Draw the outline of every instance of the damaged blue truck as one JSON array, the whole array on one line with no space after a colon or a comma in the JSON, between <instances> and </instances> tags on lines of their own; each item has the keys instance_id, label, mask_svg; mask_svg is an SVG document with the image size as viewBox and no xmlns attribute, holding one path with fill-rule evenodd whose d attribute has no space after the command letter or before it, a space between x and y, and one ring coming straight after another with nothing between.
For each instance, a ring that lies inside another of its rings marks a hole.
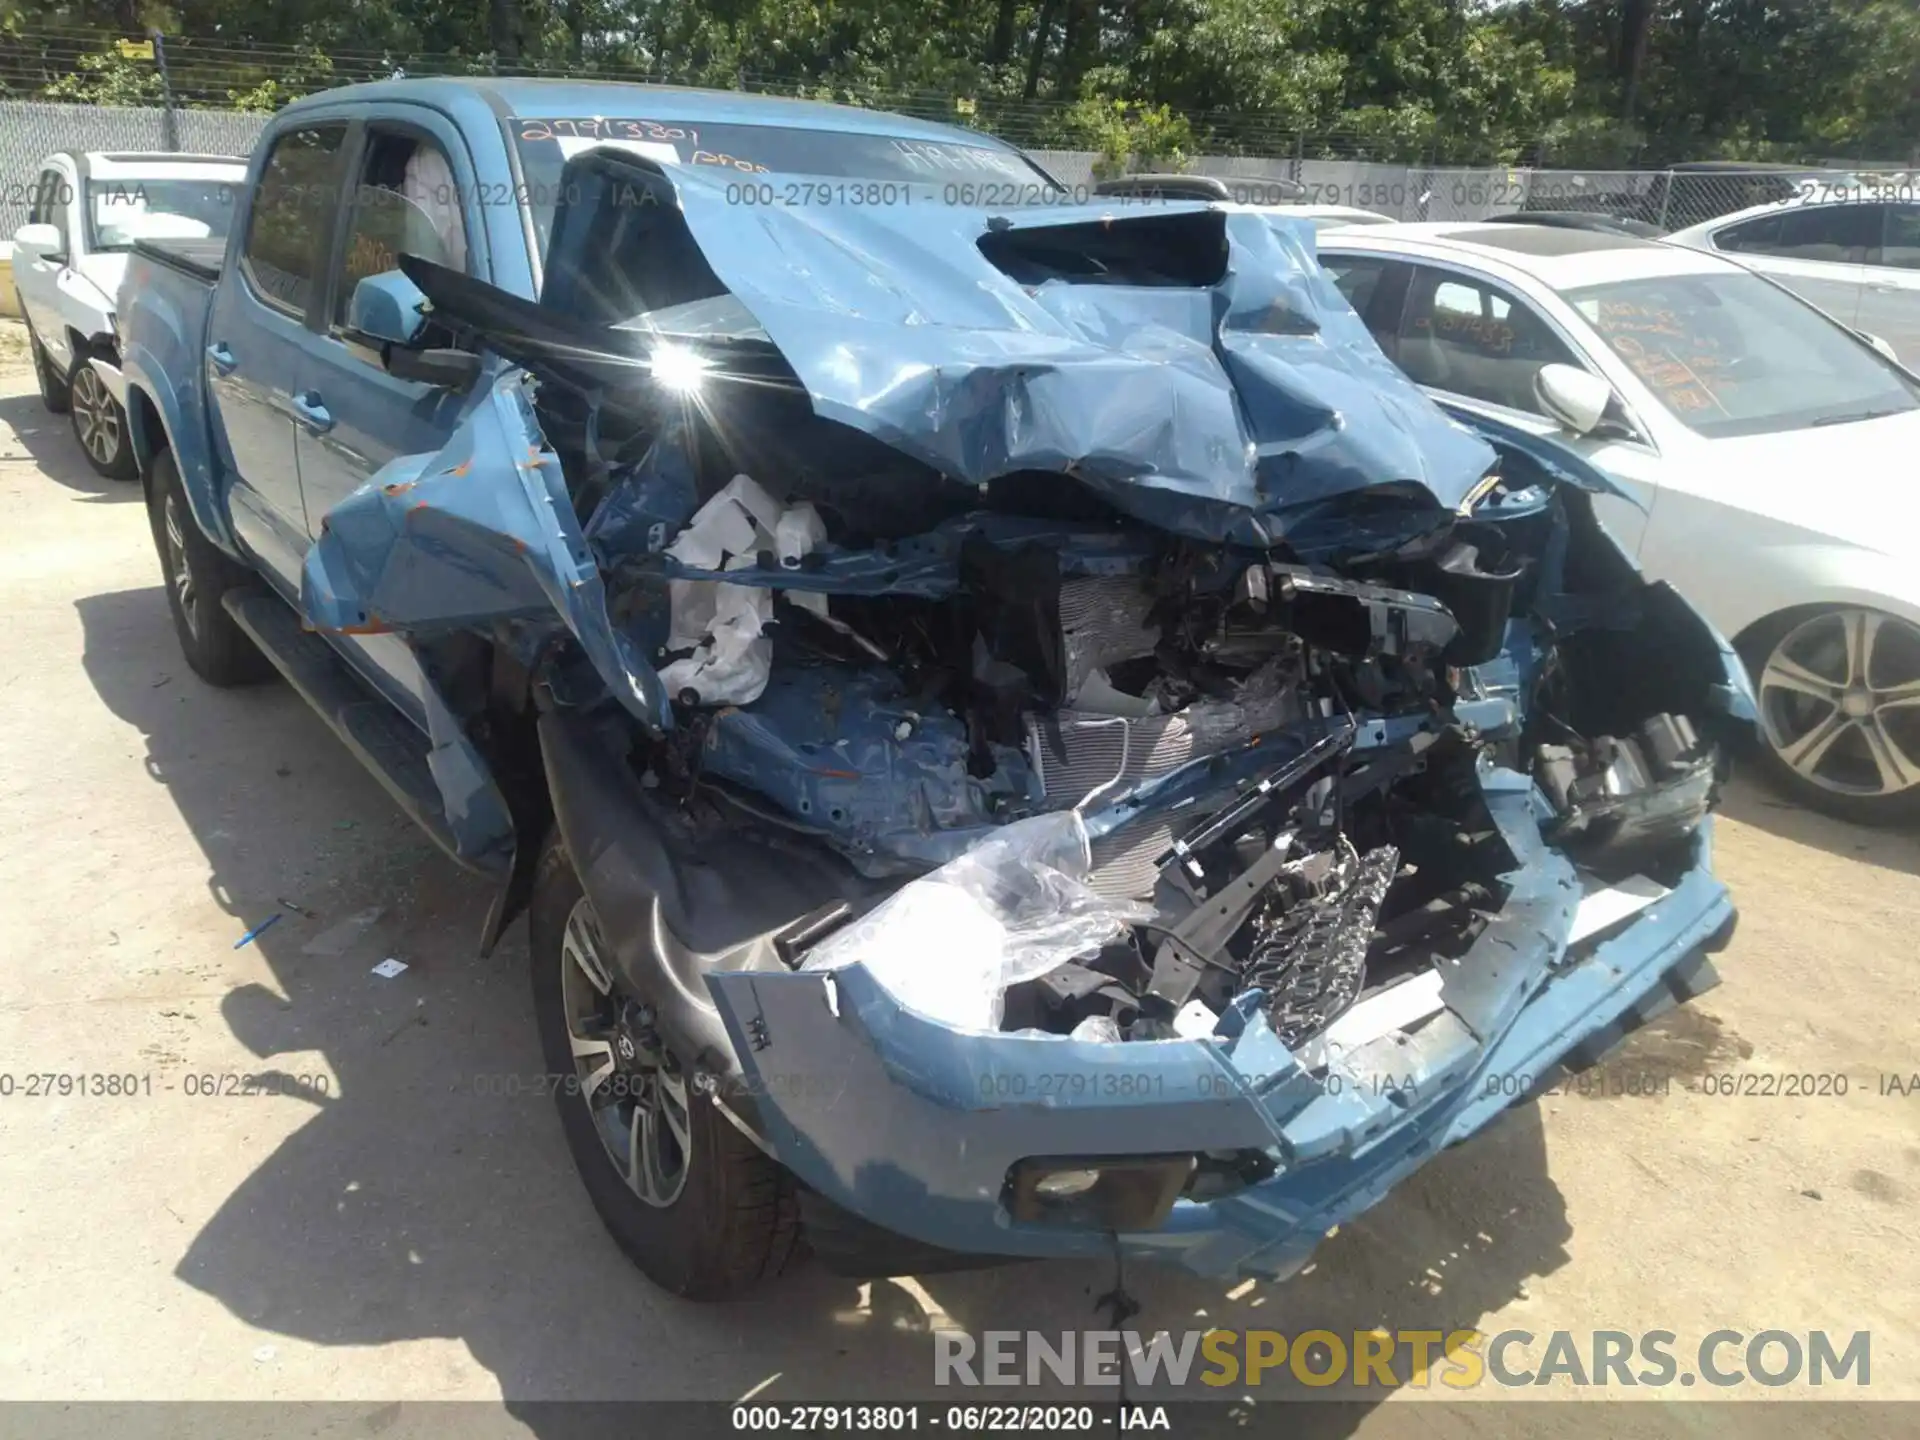
<instances>
[{"instance_id":1,"label":"damaged blue truck","mask_svg":"<svg viewBox=\"0 0 1920 1440\"><path fill-rule=\"evenodd\" d=\"M123 328L127 406L177 634L195 671L217 686L283 673L439 846L494 887L480 948L527 914L535 1018L571 1153L607 1229L655 1283L692 1298L739 1294L807 1251L851 1275L1120 1252L1220 1276L1288 1276L1329 1230L1516 1101L1710 986L1736 912L1711 867L1711 812L1723 756L1753 719L1739 661L1678 594L1642 580L1597 516L1622 497L1570 451L1443 415L1388 362L1315 261L1311 231L1271 215L1197 203L1072 203L1020 153L983 135L877 113L747 96L565 82L418 80L332 90L283 110L261 139L226 247L153 241L135 255Z\"/></svg>"}]
</instances>

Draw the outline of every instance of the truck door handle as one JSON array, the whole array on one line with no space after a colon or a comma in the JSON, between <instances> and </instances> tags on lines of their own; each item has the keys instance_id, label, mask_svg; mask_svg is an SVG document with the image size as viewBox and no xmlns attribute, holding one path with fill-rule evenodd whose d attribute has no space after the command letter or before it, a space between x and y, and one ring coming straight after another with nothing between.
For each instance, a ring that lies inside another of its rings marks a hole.
<instances>
[{"instance_id":1,"label":"truck door handle","mask_svg":"<svg viewBox=\"0 0 1920 1440\"><path fill-rule=\"evenodd\" d=\"M322 434L331 429L334 423L333 418L316 391L308 391L292 397L291 405L297 421L313 434Z\"/></svg>"},{"instance_id":2,"label":"truck door handle","mask_svg":"<svg viewBox=\"0 0 1920 1440\"><path fill-rule=\"evenodd\" d=\"M224 375L231 373L237 364L236 358L224 342L215 342L207 347L207 355L217 373Z\"/></svg>"}]
</instances>

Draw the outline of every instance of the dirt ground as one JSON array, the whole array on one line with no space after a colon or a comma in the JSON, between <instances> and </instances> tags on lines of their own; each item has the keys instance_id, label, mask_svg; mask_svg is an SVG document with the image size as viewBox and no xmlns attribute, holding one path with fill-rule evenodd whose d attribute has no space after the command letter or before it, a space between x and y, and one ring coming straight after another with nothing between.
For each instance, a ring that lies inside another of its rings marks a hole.
<instances>
[{"instance_id":1,"label":"dirt ground","mask_svg":"<svg viewBox=\"0 0 1920 1440\"><path fill-rule=\"evenodd\" d=\"M43 1399L480 1400L683 1398L790 1400L933 1395L929 1328L1091 1329L1110 1266L1060 1263L855 1285L810 1267L745 1304L701 1308L664 1299L622 1261L576 1183L547 1098L502 1096L494 1077L537 1073L521 927L486 961L471 954L485 895L430 848L286 687L214 692L188 672L173 640L138 487L95 479L61 418L44 413L9 340L0 412L0 1071L20 1077L0 1116L0 1396ZM1226 1285L1130 1266L1142 1327L1669 1329L1687 1342L1715 1329L1872 1331L1872 1399L1920 1398L1920 1099L1883 1090L1920 1069L1920 841L1824 822L1737 780L1719 822L1719 863L1743 910L1718 990L1639 1036L1611 1070L1673 1077L1665 1096L1548 1096L1440 1159L1323 1247L1310 1271L1287 1285ZM1703 1093L1702 1075L1843 1073L1849 1093L1801 1098ZM18 1087L34 1072L135 1076L130 1097L27 1097ZM1755 1434L1749 1406L1702 1407L1694 1434ZM1412 1406L1393 1403L1355 1417L1359 1434L1414 1433ZM1521 1411L1505 1405L1444 1432L1522 1433ZM271 1072L268 1095L191 1093ZM1859 1423L1822 1421L1832 1434L1880 1433L1885 1414ZM394 980L369 973L387 955L409 967ZM247 929L277 914L275 927L236 950ZM378 912L342 943L335 926Z\"/></svg>"}]
</instances>

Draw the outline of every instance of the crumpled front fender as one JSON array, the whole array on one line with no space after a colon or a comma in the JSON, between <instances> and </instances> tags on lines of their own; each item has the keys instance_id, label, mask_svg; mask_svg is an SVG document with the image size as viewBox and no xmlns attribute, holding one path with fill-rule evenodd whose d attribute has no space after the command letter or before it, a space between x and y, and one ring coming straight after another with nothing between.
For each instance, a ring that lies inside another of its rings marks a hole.
<instances>
[{"instance_id":1,"label":"crumpled front fender","mask_svg":"<svg viewBox=\"0 0 1920 1440\"><path fill-rule=\"evenodd\" d=\"M348 634L440 631L516 618L560 617L619 703L652 730L671 727L671 706L655 672L632 639L610 621L604 582L578 520L558 458L546 447L522 374L511 370L488 379L446 446L435 455L398 458L327 513L303 565L301 608L314 628Z\"/></svg>"}]
</instances>

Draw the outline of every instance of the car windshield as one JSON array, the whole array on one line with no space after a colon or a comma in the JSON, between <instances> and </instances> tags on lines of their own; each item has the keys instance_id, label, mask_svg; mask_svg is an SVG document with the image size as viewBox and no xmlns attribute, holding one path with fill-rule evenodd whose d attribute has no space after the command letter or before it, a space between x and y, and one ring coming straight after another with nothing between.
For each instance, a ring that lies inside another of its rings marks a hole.
<instances>
[{"instance_id":1,"label":"car windshield","mask_svg":"<svg viewBox=\"0 0 1920 1440\"><path fill-rule=\"evenodd\" d=\"M208 178L167 178L123 177L90 179L86 186L86 213L91 230L91 248L96 251L124 251L140 238L197 239L225 239L234 210L237 186L232 182Z\"/></svg>"},{"instance_id":2,"label":"car windshield","mask_svg":"<svg viewBox=\"0 0 1920 1440\"><path fill-rule=\"evenodd\" d=\"M616 145L666 163L719 168L742 177L802 177L940 185L964 182L1000 184L1009 192L988 203L1017 204L1059 195L1056 181L1018 154L990 144L735 123L700 123L646 119L515 119L506 123L521 160L525 197L544 251L566 159L595 145ZM789 196L775 192L761 204L920 203L922 196L825 194L804 188Z\"/></svg>"},{"instance_id":3,"label":"car windshield","mask_svg":"<svg viewBox=\"0 0 1920 1440\"><path fill-rule=\"evenodd\" d=\"M1920 408L1920 387L1853 334L1768 280L1749 273L1715 273L1623 281L1568 290L1563 294L1670 412L1696 432L1713 438L1774 433L1868 419Z\"/></svg>"}]
</instances>

